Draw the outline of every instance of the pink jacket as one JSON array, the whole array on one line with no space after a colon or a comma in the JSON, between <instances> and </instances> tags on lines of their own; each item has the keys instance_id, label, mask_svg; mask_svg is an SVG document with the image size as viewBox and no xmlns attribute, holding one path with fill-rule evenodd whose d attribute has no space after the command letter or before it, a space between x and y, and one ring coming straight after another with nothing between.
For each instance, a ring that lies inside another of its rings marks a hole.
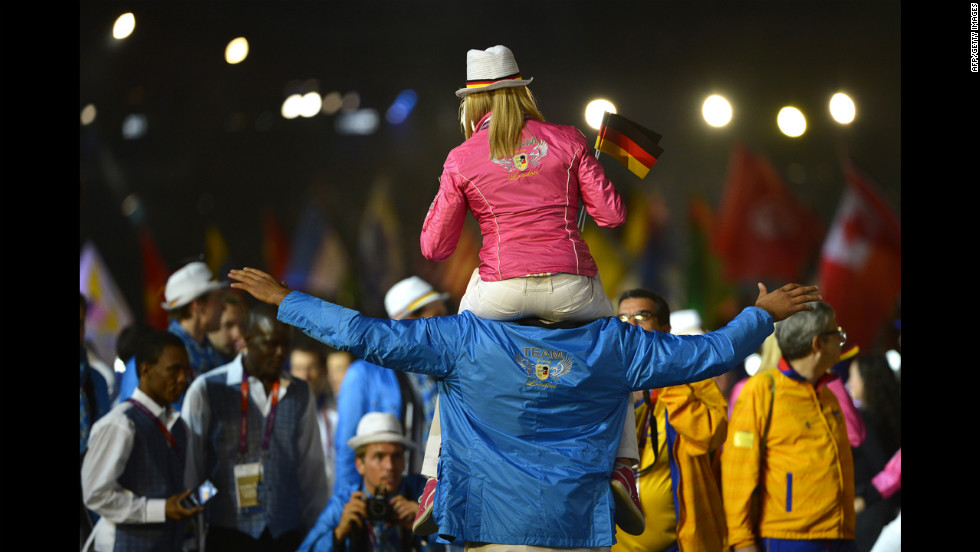
<instances>
[{"instance_id":1,"label":"pink jacket","mask_svg":"<svg viewBox=\"0 0 980 552\"><path fill-rule=\"evenodd\" d=\"M618 227L625 221L625 205L590 149L583 134L576 127L526 120L524 136L513 158L490 159L487 127L489 113L477 125L472 137L450 152L445 162L439 190L429 209L423 225L420 242L422 254L428 259L438 261L448 258L455 251L468 208L479 223L483 239L480 255L480 276L483 281L497 281L539 272L568 273L595 277L598 268L577 229L577 215L580 200L599 226Z\"/></svg>"},{"instance_id":2,"label":"pink jacket","mask_svg":"<svg viewBox=\"0 0 980 552\"><path fill-rule=\"evenodd\" d=\"M881 496L887 499L894 495L901 487L901 447L888 462L883 470L873 477L872 483Z\"/></svg>"}]
</instances>

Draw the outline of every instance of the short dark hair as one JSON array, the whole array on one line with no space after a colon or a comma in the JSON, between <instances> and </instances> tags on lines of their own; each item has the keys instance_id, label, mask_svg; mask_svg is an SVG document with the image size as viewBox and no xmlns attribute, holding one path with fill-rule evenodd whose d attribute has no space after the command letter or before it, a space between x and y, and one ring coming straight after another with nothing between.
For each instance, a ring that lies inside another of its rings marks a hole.
<instances>
[{"instance_id":1,"label":"short dark hair","mask_svg":"<svg viewBox=\"0 0 980 552\"><path fill-rule=\"evenodd\" d=\"M644 298L652 301L655 305L654 314L661 325L670 323L670 307L664 298L655 292L641 288L634 289L625 291L619 298L618 304L620 304L625 300L631 298Z\"/></svg>"},{"instance_id":2,"label":"short dark hair","mask_svg":"<svg viewBox=\"0 0 980 552\"><path fill-rule=\"evenodd\" d=\"M122 361L126 362L135 355L136 347L139 340L149 332L155 331L153 327L143 322L137 321L123 328L118 335L116 343L116 351L117 355Z\"/></svg>"},{"instance_id":3,"label":"short dark hair","mask_svg":"<svg viewBox=\"0 0 980 552\"><path fill-rule=\"evenodd\" d=\"M277 317L278 312L276 308L264 303L259 303L247 311L247 321L243 330L243 336L247 339L254 334L263 320L269 319L274 324L282 324ZM288 329L292 330L292 326L286 325Z\"/></svg>"},{"instance_id":4,"label":"short dark hair","mask_svg":"<svg viewBox=\"0 0 980 552\"><path fill-rule=\"evenodd\" d=\"M158 362L165 348L169 346L174 346L186 350L183 341L176 335L166 331L152 330L139 338L135 348L135 360L138 372L140 366L144 363L148 363L153 364Z\"/></svg>"}]
</instances>

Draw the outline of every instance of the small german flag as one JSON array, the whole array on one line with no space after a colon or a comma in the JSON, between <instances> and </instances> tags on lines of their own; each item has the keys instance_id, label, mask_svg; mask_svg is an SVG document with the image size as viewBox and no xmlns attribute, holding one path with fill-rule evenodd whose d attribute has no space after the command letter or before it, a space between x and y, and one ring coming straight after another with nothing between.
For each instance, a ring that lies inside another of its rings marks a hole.
<instances>
[{"instance_id":1,"label":"small german flag","mask_svg":"<svg viewBox=\"0 0 980 552\"><path fill-rule=\"evenodd\" d=\"M622 164L642 180L664 151L658 144L662 136L647 129L621 116L608 111L604 113L595 147L596 150L609 155Z\"/></svg>"}]
</instances>

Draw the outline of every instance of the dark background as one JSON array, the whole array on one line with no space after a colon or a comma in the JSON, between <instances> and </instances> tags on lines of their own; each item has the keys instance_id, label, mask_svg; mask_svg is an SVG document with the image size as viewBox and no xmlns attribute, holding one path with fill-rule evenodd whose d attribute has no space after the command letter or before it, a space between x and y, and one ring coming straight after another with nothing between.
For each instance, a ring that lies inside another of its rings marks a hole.
<instances>
[{"instance_id":1,"label":"dark background","mask_svg":"<svg viewBox=\"0 0 980 552\"><path fill-rule=\"evenodd\" d=\"M638 186L663 196L679 265L684 263L686 202L694 194L704 194L717 210L731 148L739 142L770 158L794 194L829 225L844 187L840 161L842 151L875 180L896 212L901 211L901 21L898 1L838 2L589 2L548 0L536 2L122 2L80 1L80 109L91 102L99 110L95 123L80 127L80 245L89 239L97 246L137 318L143 315L142 282L136 222L148 225L171 271L187 258L203 252L205 228L217 224L237 265L263 266L261 213L272 208L290 239L306 204L316 197L353 253L368 189L386 180L398 212L407 275L425 264L418 252L418 233L448 150L461 142L454 91L465 84L465 51L503 44L511 48L547 120L580 127L592 143L596 133L583 121L585 104L598 96L614 101L619 113L662 134L665 152L646 179L639 181L607 158L602 163L623 192ZM321 92L358 90L362 106L377 109L383 120L374 136L338 135L332 116L287 120L278 115L283 100L309 78L317 80ZM728 97L736 113L727 128L711 129L701 119L701 102L716 91ZM774 124L777 111L791 103L807 115L807 133L797 140L782 136ZM419 94L417 106L403 125L392 127L383 121L384 112L400 91L411 88ZM846 128L831 121L826 105L832 93L845 90L857 104L857 120ZM141 112L148 120L148 133L139 140L124 140L120 132L124 116ZM223 60L225 44L239 35L249 39L250 54L242 64L229 65ZM127 10L136 14L136 29L129 38L116 42L110 35L115 18ZM122 199L134 192L142 200L142 212L134 218L121 213ZM682 303L684 289L669 289L664 294ZM272 127L258 131L270 113Z\"/></svg>"}]
</instances>

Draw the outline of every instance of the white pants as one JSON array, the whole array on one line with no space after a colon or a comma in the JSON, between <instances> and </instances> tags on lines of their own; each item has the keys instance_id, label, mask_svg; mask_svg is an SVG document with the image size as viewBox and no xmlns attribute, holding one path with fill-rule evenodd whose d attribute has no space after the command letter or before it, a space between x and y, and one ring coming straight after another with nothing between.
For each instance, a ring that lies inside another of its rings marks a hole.
<instances>
[{"instance_id":1,"label":"white pants","mask_svg":"<svg viewBox=\"0 0 980 552\"><path fill-rule=\"evenodd\" d=\"M460 302L459 311L469 310L478 317L491 320L515 320L527 317L537 317L553 321L588 321L615 315L615 309L604 291L599 276L592 277L563 273L558 273L548 276L521 277L498 281L486 282L480 279L478 267L473 272L465 292Z\"/></svg>"},{"instance_id":2,"label":"white pants","mask_svg":"<svg viewBox=\"0 0 980 552\"><path fill-rule=\"evenodd\" d=\"M611 302L605 294L598 276L592 277L561 273L550 276L517 278L495 282L485 282L480 279L478 269L475 269L460 304L459 311L469 310L481 318L496 320L513 320L531 316L536 316L555 321L566 320L587 321L616 314ZM441 438L439 399L437 395L435 412L427 440L421 473L428 477L436 477ZM630 459L635 463L639 463L639 457L634 415L631 395L624 400L625 418L617 457Z\"/></svg>"}]
</instances>

